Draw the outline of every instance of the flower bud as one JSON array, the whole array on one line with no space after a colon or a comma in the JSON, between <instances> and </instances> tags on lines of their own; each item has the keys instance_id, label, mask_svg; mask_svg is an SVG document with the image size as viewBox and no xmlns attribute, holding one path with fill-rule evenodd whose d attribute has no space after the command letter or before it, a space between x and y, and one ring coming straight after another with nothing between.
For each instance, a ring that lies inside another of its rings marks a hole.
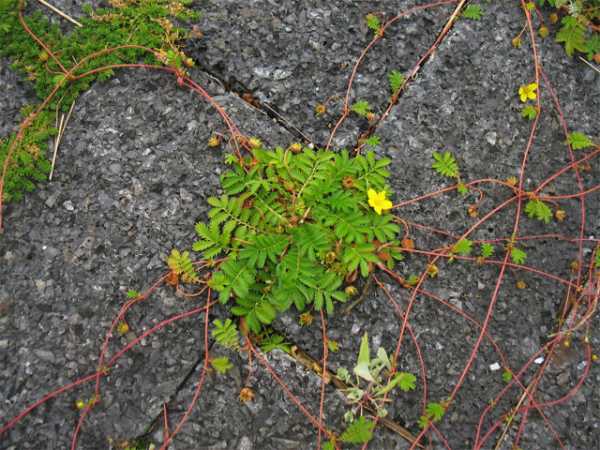
<instances>
[{"instance_id":1,"label":"flower bud","mask_svg":"<svg viewBox=\"0 0 600 450\"><path fill-rule=\"evenodd\" d=\"M253 137L248 139L248 145L253 149L258 149L262 147L262 142L259 138Z\"/></svg>"},{"instance_id":2,"label":"flower bud","mask_svg":"<svg viewBox=\"0 0 600 450\"><path fill-rule=\"evenodd\" d=\"M351 297L356 295L358 292L357 288L355 286L351 285L350 285L345 288L345 293L349 296Z\"/></svg>"}]
</instances>

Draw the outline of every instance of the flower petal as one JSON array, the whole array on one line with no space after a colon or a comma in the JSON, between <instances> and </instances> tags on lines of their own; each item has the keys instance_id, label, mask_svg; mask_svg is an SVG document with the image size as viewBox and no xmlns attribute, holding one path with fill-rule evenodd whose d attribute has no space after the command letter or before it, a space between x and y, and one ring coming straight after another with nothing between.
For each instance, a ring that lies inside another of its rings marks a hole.
<instances>
[{"instance_id":1,"label":"flower petal","mask_svg":"<svg viewBox=\"0 0 600 450\"><path fill-rule=\"evenodd\" d=\"M377 195L376 191L372 189L368 189L367 193L368 195L368 202L370 206L374 206L374 202L376 202Z\"/></svg>"}]
</instances>

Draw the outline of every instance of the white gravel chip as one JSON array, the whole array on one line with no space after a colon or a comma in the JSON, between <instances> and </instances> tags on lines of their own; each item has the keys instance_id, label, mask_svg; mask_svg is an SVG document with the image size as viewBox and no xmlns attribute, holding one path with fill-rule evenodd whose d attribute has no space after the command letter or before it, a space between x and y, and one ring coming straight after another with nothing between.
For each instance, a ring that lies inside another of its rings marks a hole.
<instances>
[{"instance_id":1,"label":"white gravel chip","mask_svg":"<svg viewBox=\"0 0 600 450\"><path fill-rule=\"evenodd\" d=\"M501 367L499 363L497 361L489 366L490 370L495 372L496 371L500 370Z\"/></svg>"}]
</instances>

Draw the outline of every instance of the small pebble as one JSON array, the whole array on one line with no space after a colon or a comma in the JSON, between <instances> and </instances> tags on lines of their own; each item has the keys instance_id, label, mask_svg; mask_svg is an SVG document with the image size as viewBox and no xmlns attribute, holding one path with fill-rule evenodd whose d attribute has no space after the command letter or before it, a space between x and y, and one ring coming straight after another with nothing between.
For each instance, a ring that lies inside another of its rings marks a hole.
<instances>
[{"instance_id":1,"label":"small pebble","mask_svg":"<svg viewBox=\"0 0 600 450\"><path fill-rule=\"evenodd\" d=\"M253 445L251 439L246 436L243 436L240 440L240 441L237 447L237 450L251 450L253 449Z\"/></svg>"},{"instance_id":2,"label":"small pebble","mask_svg":"<svg viewBox=\"0 0 600 450\"><path fill-rule=\"evenodd\" d=\"M40 349L38 349L33 351L33 352L40 360L51 363L55 362L55 357L53 353L49 351Z\"/></svg>"},{"instance_id":3,"label":"small pebble","mask_svg":"<svg viewBox=\"0 0 600 450\"><path fill-rule=\"evenodd\" d=\"M559 386L563 386L567 385L570 379L570 375L568 371L564 371L566 372L562 372L557 376L556 381Z\"/></svg>"},{"instance_id":4,"label":"small pebble","mask_svg":"<svg viewBox=\"0 0 600 450\"><path fill-rule=\"evenodd\" d=\"M496 371L500 370L501 367L499 363L496 362L492 364L489 367L491 371Z\"/></svg>"}]
</instances>

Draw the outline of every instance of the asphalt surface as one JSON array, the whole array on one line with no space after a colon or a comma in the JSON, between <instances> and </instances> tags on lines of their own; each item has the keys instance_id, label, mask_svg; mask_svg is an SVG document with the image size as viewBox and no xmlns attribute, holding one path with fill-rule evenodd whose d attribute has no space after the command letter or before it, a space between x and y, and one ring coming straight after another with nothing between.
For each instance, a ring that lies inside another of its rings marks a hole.
<instances>
[{"instance_id":1,"label":"asphalt surface","mask_svg":"<svg viewBox=\"0 0 600 450\"><path fill-rule=\"evenodd\" d=\"M4 422L47 393L95 370L104 334L131 289L143 290L165 271L165 259L172 248L189 249L194 239L193 225L207 216L206 198L219 192L219 175L224 169L222 149L209 149L206 144L213 132L227 134L219 115L197 95L178 87L173 76L145 71L122 71L106 83L96 84L78 100L60 148L54 179L16 204L5 206L6 231L0 237L0 416ZM195 1L202 16L198 24L204 36L186 43L187 51L199 64L190 74L221 104L244 133L261 138L268 146L286 146L302 137L323 146L340 112L351 67L372 36L363 19L370 11L392 15L411 7L410 1ZM520 117L517 89L534 78L528 44L516 50L510 43L525 23L517 2L482 2L484 13L480 21L459 20L375 133L382 139L376 153L393 158L391 183L396 203L448 185L431 167L432 151L453 150L465 179L517 176L531 124ZM173 423L186 410L200 373L204 350L203 315L181 320L146 339L120 360L102 384L102 402L84 423L78 449L116 448L116 443L143 435L168 401ZM315 448L316 430L259 363L248 364L247 356L219 350L215 354L227 354L236 366L226 377L209 374L197 405L171 449L286 449ZM561 285L530 273L508 270L489 327L514 369L519 367L545 343L566 290ZM409 71L434 40L452 11L452 6L440 6L398 21L367 57L356 78L353 99L367 99L380 114L390 94L386 77L389 70ZM419 296L410 321L426 362L429 400L443 400L452 389L479 331L447 307ZM559 97L569 126L599 139L600 74L577 59L568 58L561 47L547 39L540 44L541 62ZM331 367L353 367L362 334L368 331L373 346L395 349L400 322L382 291L372 289L351 313L330 318L327 335L339 343L340 351L329 355ZM500 371L490 369L500 357L484 342L454 406L437 426L453 449L471 448L481 410L504 385ZM74 401L89 398L94 389L89 383L49 401L0 438L0 449L67 449L79 414ZM595 364L583 386L569 401L544 411L567 449L593 450L600 441L600 372ZM439 278L427 282L424 287L482 322L499 272L495 267L456 262L440 264ZM544 111L528 163L525 190L533 187L569 161L561 128L542 83ZM401 218L460 234L476 221L467 215L465 199L454 193L398 210ZM200 304L179 298L171 288L162 288L127 315L132 334L116 338L111 353L163 319ZM549 367L539 390L539 401L554 400L568 393L586 368L582 346L575 340L566 357ZM320 378L280 352L272 352L268 361L313 414L319 415ZM578 248L571 243L549 239L524 243L531 266L567 279ZM30 88L0 60L0 132L4 135L18 124L18 107L35 99ZM296 313L287 313L274 325L317 360L322 353L318 315L313 325L300 328ZM423 388L421 381L414 392L396 395L388 407L389 417L417 434ZM580 226L578 201L560 202L569 219L545 225L523 218L520 235L557 233L576 237ZM526 450L560 448L539 414L531 413L519 446ZM474 234L475 239L510 236L515 210L500 214ZM365 120L352 115L335 136L334 148L353 147L360 133L369 128ZM336 430L343 429L342 415L348 409L341 394L326 388L325 421ZM588 196L585 237L600 237L600 191ZM394 433L379 427L370 449L407 449L410 445ZM411 340L405 337L399 363L401 369L419 374L418 358ZM418 248L433 248L449 242L413 228L411 234ZM571 193L578 189L572 172L558 179L548 193ZM505 189L488 189L480 211L487 211L507 196ZM408 257L398 267L404 277L424 268L423 259ZM600 167L596 159L583 177L588 188L600 181ZM80 13L80 2L55 0L54 4L77 17ZM400 304L406 305L408 293L381 277ZM237 394L247 384L256 392L254 402L240 403ZM600 344L597 318L592 319L589 338L596 350ZM521 393L512 388L501 408L514 407ZM513 425L503 448L508 448L519 426ZM250 93L260 107L256 108L239 97ZM160 444L160 426L147 437ZM316 116L315 105L324 103L328 112ZM225 310L216 308L210 318L225 317ZM432 448L445 448L433 434ZM593 245L585 244L584 256L589 258ZM526 289L516 289L517 280L526 281ZM494 448L495 438L484 448Z\"/></svg>"}]
</instances>

